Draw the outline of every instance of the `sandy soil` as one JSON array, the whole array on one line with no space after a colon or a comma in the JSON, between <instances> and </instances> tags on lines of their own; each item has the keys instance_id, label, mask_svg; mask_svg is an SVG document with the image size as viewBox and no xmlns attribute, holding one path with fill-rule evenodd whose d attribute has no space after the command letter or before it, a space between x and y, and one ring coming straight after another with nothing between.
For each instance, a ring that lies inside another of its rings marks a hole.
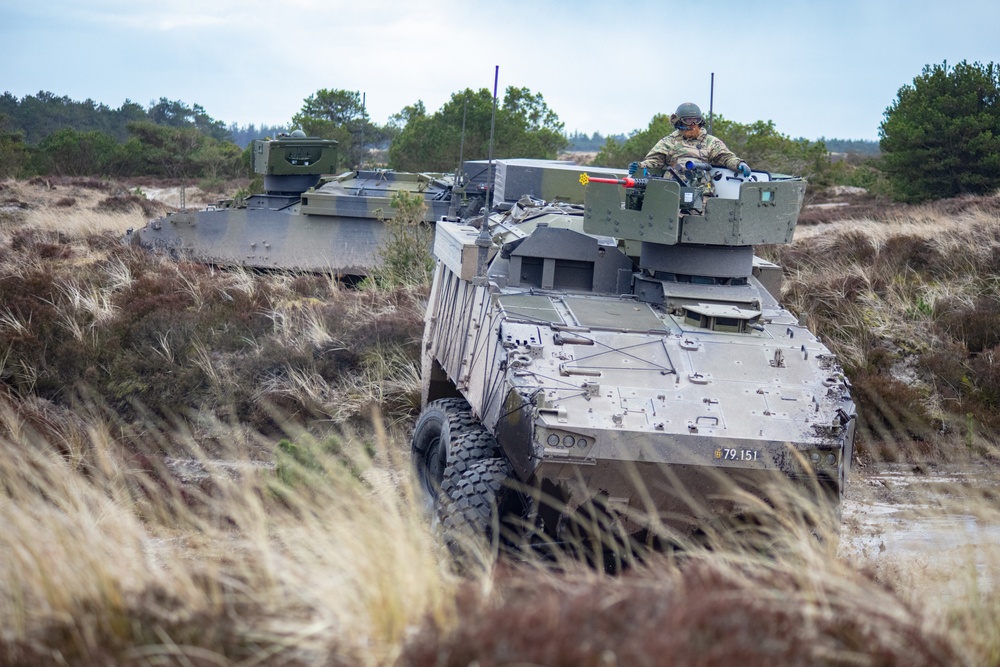
<instances>
[{"instance_id":1,"label":"sandy soil","mask_svg":"<svg viewBox=\"0 0 1000 667\"><path fill-rule=\"evenodd\" d=\"M36 178L26 181L8 179L0 182L0 206L3 210L42 208L66 209L71 208L92 208L110 196L136 195L172 208L180 208L180 186L173 184L150 184L149 180L137 181L114 181L91 178ZM189 185L184 187L187 207L203 207L214 203L222 196L217 192L205 192L195 185ZM73 204L68 204L67 199L76 200Z\"/></svg>"},{"instance_id":2,"label":"sandy soil","mask_svg":"<svg viewBox=\"0 0 1000 667\"><path fill-rule=\"evenodd\" d=\"M153 181L149 179L117 181L93 178L64 178L36 178L26 181L9 179L0 182L0 225L6 234L22 225L39 229L85 233L109 231L124 234L127 230L141 228L151 221L181 207L181 189L178 183ZM227 195L223 192L205 192L195 185L185 186L185 201L187 208L199 210L215 204ZM239 184L235 184L227 191L235 192Z\"/></svg>"}]
</instances>

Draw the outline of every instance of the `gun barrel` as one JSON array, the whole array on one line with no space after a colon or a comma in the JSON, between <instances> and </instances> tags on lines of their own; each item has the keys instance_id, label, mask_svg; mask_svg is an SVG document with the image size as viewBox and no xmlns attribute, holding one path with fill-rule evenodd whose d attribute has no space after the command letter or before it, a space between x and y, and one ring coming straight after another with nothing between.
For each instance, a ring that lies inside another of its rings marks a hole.
<instances>
[{"instance_id":1,"label":"gun barrel","mask_svg":"<svg viewBox=\"0 0 1000 667\"><path fill-rule=\"evenodd\" d=\"M685 163L685 168L689 170L703 170L708 171L713 167L709 164L704 162L690 160Z\"/></svg>"},{"instance_id":2,"label":"gun barrel","mask_svg":"<svg viewBox=\"0 0 1000 667\"><path fill-rule=\"evenodd\" d=\"M636 179L629 177L621 179L594 177L590 177L586 174L582 174L580 179L581 183L585 185L592 182L614 184L616 184L631 188L635 187L644 188L647 184L649 179Z\"/></svg>"}]
</instances>

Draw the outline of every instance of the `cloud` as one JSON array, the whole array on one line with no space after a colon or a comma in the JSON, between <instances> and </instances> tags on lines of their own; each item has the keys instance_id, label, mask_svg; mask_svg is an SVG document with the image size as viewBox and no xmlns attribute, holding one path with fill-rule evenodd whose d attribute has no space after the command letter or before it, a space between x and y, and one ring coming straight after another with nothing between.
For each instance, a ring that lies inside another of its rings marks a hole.
<instances>
[{"instance_id":1,"label":"cloud","mask_svg":"<svg viewBox=\"0 0 1000 667\"><path fill-rule=\"evenodd\" d=\"M247 8L258 4L260 11L265 11L264 4L255 0L244 2L225 0L208 3L196 0L165 0L158 2L147 0L135 0L129 3L118 0L93 0L89 2L81 2L74 0L54 0L41 7L24 7L19 9L26 15L57 23L62 22L74 25L84 24L99 30L122 30L144 32L169 32L181 30L193 30L212 29L229 24L246 12Z\"/></svg>"},{"instance_id":2,"label":"cloud","mask_svg":"<svg viewBox=\"0 0 1000 667\"><path fill-rule=\"evenodd\" d=\"M125 99L148 100L162 96L202 104L212 116L231 123L285 123L300 109L303 99L323 87L366 92L370 116L378 123L419 98L433 113L457 91L492 87L494 65L500 65L500 88L523 86L542 94L570 131L617 133L645 127L653 116L689 99L708 107L709 75L716 73L716 111L735 121L774 120L778 131L797 137L875 138L883 110L927 63L995 60L995 27L1000 21L1000 4L992 0L958 0L913 11L903 0L842 0L836 4L777 0L763 4L690 9L692 17L668 3L637 0L623 6L592 0L452 0L424 1L290 0L281 4L259 0L50 0L46 2L0 1L0 58L4 63L4 86L19 96L43 89L78 99L92 98L115 106Z\"/></svg>"}]
</instances>

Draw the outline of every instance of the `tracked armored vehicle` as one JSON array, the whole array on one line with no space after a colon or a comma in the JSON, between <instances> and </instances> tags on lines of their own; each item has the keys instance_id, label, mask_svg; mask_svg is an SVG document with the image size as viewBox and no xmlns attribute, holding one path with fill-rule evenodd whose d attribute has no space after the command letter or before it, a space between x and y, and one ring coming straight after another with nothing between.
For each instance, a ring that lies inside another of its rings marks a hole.
<instances>
[{"instance_id":1,"label":"tracked armored vehicle","mask_svg":"<svg viewBox=\"0 0 1000 667\"><path fill-rule=\"evenodd\" d=\"M508 211L491 213L484 230L448 221L437 222L435 252L439 260L427 309L424 338L422 410L413 434L412 458L426 504L448 530L468 529L497 538L497 526L513 527L528 541L564 545L593 528L647 544L664 537L685 539L720 521L747 519L755 509L774 501L778 488L793 487L837 509L852 456L856 413L848 383L830 350L779 303L781 268L755 256L753 245L791 243L806 185L801 179L756 172L746 179L728 170L689 162L687 172L643 179L582 179L584 200L553 205L525 199Z\"/></svg>"},{"instance_id":2,"label":"tracked armored vehicle","mask_svg":"<svg viewBox=\"0 0 1000 667\"><path fill-rule=\"evenodd\" d=\"M135 233L142 246L163 249L200 262L228 266L309 271L364 276L378 263L378 253L386 231L385 221L395 217L390 198L400 190L423 198L427 206L424 218L429 223L456 210L451 209L454 176L446 174L411 174L384 170L347 172L336 176L323 176L336 173L337 141L306 137L300 130L274 140L258 140L253 143L253 171L263 176L265 192L240 202L226 201L205 210L175 212L152 222ZM457 205L468 204L458 192ZM474 196L471 206L478 210Z\"/></svg>"}]
</instances>

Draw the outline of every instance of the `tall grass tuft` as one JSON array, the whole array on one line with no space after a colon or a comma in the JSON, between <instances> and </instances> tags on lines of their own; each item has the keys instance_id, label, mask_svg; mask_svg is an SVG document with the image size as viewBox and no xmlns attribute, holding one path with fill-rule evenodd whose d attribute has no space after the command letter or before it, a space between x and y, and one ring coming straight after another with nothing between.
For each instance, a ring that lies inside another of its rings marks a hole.
<instances>
[{"instance_id":1,"label":"tall grass tuft","mask_svg":"<svg viewBox=\"0 0 1000 667\"><path fill-rule=\"evenodd\" d=\"M450 623L454 582L437 560L437 547L406 486L389 482L406 462L388 451L388 442L367 445L354 436L343 436L335 452L315 446L307 462L284 459L285 476L250 460L238 446L205 453L179 431L157 429L148 450L126 450L116 442L113 425L91 420L82 457L67 457L37 431L17 427L11 404L4 402L0 456L2 534L0 576L0 653L5 664L24 665L64 661L73 664L225 664L231 663L373 665L390 664L410 628L427 617Z\"/></svg>"}]
</instances>

